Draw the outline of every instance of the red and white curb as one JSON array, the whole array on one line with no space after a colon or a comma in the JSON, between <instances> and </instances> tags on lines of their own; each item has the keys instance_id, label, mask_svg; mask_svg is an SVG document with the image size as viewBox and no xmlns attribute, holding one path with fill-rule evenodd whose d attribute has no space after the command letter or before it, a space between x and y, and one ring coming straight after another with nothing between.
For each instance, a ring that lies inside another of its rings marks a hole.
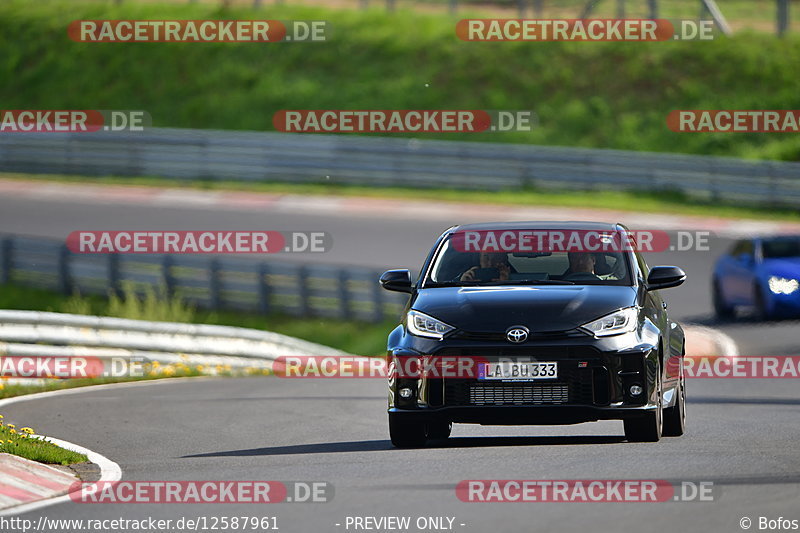
<instances>
[{"instance_id":1,"label":"red and white curb","mask_svg":"<svg viewBox=\"0 0 800 533\"><path fill-rule=\"evenodd\" d=\"M375 217L403 219L472 220L510 221L517 220L551 220L556 221L597 220L623 223L635 229L690 230L707 230L721 236L737 237L757 234L800 233L800 223L796 222L648 213L610 209L463 203L386 198L281 194L234 191L207 191L182 188L124 185L106 185L0 179L0 196L60 202L67 200L90 203L169 207L205 210L209 208L261 212L268 208L271 212L354 217Z\"/></svg>"},{"instance_id":2,"label":"red and white curb","mask_svg":"<svg viewBox=\"0 0 800 533\"><path fill-rule=\"evenodd\" d=\"M0 453L0 508L7 508L43 499L68 493L71 486L79 480L76 476L50 466L7 453Z\"/></svg>"},{"instance_id":3,"label":"red and white curb","mask_svg":"<svg viewBox=\"0 0 800 533\"><path fill-rule=\"evenodd\" d=\"M719 330L710 327L691 324L683 324L686 340L686 357L702 358L708 356L739 357L739 350L737 345L731 337Z\"/></svg>"},{"instance_id":4,"label":"red and white curb","mask_svg":"<svg viewBox=\"0 0 800 533\"><path fill-rule=\"evenodd\" d=\"M77 478L52 467L7 454L0 454L0 517L25 513L53 505L70 502L70 488L81 490ZM63 448L86 455L91 462L99 466L100 470L99 482L114 482L122 479L122 471L118 464L98 453L73 443L52 437L46 437L49 441ZM170 380L156 380L151 382L143 382L101 385L71 389L58 390L8 398L0 400L0 409L15 403L87 392L101 388L148 385ZM30 438L42 438L37 435ZM13 458L6 461L6 457Z\"/></svg>"},{"instance_id":5,"label":"red and white curb","mask_svg":"<svg viewBox=\"0 0 800 533\"><path fill-rule=\"evenodd\" d=\"M81 486L77 477L65 473L52 467L7 454L0 454L0 516L6 516L20 514L61 503L70 502L70 489L79 490ZM101 470L100 481L112 482L121 480L121 469L116 463L93 451L63 440L48 437L49 441L65 449L85 454L91 462L97 464ZM7 462L3 456L11 458Z\"/></svg>"}]
</instances>

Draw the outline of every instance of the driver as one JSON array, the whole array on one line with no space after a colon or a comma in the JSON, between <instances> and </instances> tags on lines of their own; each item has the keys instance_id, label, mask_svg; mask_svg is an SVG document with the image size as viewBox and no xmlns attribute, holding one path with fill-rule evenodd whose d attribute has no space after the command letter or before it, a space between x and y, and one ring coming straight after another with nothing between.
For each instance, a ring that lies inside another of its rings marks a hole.
<instances>
[{"instance_id":1,"label":"driver","mask_svg":"<svg viewBox=\"0 0 800 533\"><path fill-rule=\"evenodd\" d=\"M460 281L477 281L475 276L476 272L479 268L493 268L497 269L500 276L489 281L504 281L509 279L511 271L511 267L506 253L480 252L479 261L480 266L474 266L463 273L460 278Z\"/></svg>"},{"instance_id":2,"label":"driver","mask_svg":"<svg viewBox=\"0 0 800 533\"><path fill-rule=\"evenodd\" d=\"M595 275L595 267L596 259L594 254L585 252L568 252L569 268L563 275L566 276L574 274L583 273Z\"/></svg>"}]
</instances>

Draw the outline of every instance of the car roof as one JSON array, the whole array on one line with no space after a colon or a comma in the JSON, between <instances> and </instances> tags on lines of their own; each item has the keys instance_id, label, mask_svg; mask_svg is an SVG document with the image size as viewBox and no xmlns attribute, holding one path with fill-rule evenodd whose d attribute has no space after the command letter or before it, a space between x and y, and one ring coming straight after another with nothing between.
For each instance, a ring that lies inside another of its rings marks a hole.
<instances>
[{"instance_id":1,"label":"car roof","mask_svg":"<svg viewBox=\"0 0 800 533\"><path fill-rule=\"evenodd\" d=\"M512 221L510 222L489 222L459 225L450 228L449 233L458 231L525 230L575 230L598 231L614 231L623 226L617 223L582 221Z\"/></svg>"}]
</instances>

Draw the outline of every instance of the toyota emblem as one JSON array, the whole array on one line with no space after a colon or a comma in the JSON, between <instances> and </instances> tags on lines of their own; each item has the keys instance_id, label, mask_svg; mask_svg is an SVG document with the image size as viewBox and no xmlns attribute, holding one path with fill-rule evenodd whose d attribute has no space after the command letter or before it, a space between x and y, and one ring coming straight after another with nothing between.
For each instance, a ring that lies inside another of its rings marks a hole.
<instances>
[{"instance_id":1,"label":"toyota emblem","mask_svg":"<svg viewBox=\"0 0 800 533\"><path fill-rule=\"evenodd\" d=\"M514 343L522 343L526 341L528 337L529 331L526 327L522 326L515 326L508 329L506 335L508 341Z\"/></svg>"}]
</instances>

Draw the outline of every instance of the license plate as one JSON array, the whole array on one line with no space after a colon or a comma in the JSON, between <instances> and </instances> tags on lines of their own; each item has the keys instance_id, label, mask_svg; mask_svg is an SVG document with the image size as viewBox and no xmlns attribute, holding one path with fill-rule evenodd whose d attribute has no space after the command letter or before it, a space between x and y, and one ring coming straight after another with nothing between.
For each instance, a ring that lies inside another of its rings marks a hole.
<instances>
[{"instance_id":1,"label":"license plate","mask_svg":"<svg viewBox=\"0 0 800 533\"><path fill-rule=\"evenodd\" d=\"M482 365L479 371L478 380L521 380L556 379L558 376L556 362L499 362L493 363L489 362Z\"/></svg>"}]
</instances>

